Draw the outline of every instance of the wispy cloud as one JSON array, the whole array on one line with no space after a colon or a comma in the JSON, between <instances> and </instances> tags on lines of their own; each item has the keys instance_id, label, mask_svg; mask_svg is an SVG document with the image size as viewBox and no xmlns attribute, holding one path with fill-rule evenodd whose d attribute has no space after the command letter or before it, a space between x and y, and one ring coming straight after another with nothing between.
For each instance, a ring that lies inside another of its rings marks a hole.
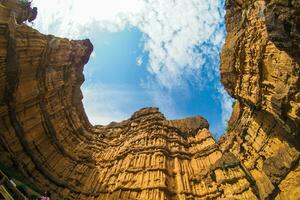
<instances>
[{"instance_id":1,"label":"wispy cloud","mask_svg":"<svg viewBox=\"0 0 300 200\"><path fill-rule=\"evenodd\" d=\"M231 105L228 107L230 99L220 84L212 81L219 76L219 53L224 41L225 36L223 0L123 0L70 0L66 1L56 0L49 1L39 0L34 0L34 4L39 8L39 16L35 25L40 31L66 37L76 38L83 37L88 37L94 30L120 31L129 25L136 27L145 34L144 41L144 50L149 53L149 63L147 67L149 71L153 76L155 80L150 82L158 85L150 87L159 88L163 88L163 90L172 90L173 88L186 87L187 84L192 84L205 85L209 80L218 88L220 102L222 103L223 117L225 119L231 111ZM162 97L156 92L152 97L161 102ZM137 58L137 64L141 65L143 62L142 58ZM166 104L171 105L173 101L169 100ZM89 92L84 89L85 96ZM110 112L110 116L114 115Z\"/></svg>"},{"instance_id":2,"label":"wispy cloud","mask_svg":"<svg viewBox=\"0 0 300 200\"><path fill-rule=\"evenodd\" d=\"M100 84L90 84L82 88L84 91L84 97L83 101L85 109L88 114L88 118L92 124L107 124L113 121L120 121L125 119L129 117L135 111L140 108L151 104L151 102L147 102L147 98L145 97L149 94L145 91L139 90L132 90L129 88L122 86L111 86Z\"/></svg>"},{"instance_id":3,"label":"wispy cloud","mask_svg":"<svg viewBox=\"0 0 300 200\"><path fill-rule=\"evenodd\" d=\"M143 60L142 56L138 56L136 59L136 63L139 67L140 66L143 64Z\"/></svg>"},{"instance_id":4,"label":"wispy cloud","mask_svg":"<svg viewBox=\"0 0 300 200\"><path fill-rule=\"evenodd\" d=\"M227 125L227 121L230 117L232 112L232 108L233 100L228 94L222 86L220 86L219 88L218 86L218 91L219 91L221 95L220 96L221 100L222 112L222 122L224 127L228 126Z\"/></svg>"},{"instance_id":5,"label":"wispy cloud","mask_svg":"<svg viewBox=\"0 0 300 200\"><path fill-rule=\"evenodd\" d=\"M43 32L69 37L77 38L86 35L96 29L112 31L122 30L127 25L131 25L139 28L146 36L144 45L145 51L149 51L149 70L163 86L170 88L179 86L184 82L183 75L192 73L196 70L201 70L208 53L213 53L218 56L218 49L222 46L225 36L225 31L222 27L224 14L221 1L211 0L125 0L98 1L100 0L73 0L65 1L55 0L51 1L35 0L35 4L40 8L40 14L36 26ZM206 43L209 43L209 51L195 51L195 46L200 46Z\"/></svg>"}]
</instances>

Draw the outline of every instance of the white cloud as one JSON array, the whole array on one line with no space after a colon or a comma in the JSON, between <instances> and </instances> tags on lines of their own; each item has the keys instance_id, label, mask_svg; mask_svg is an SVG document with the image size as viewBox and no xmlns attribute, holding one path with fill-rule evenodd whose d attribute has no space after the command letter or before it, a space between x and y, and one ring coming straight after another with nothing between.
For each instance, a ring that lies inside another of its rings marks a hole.
<instances>
[{"instance_id":1,"label":"white cloud","mask_svg":"<svg viewBox=\"0 0 300 200\"><path fill-rule=\"evenodd\" d=\"M212 47L221 47L225 36L224 31L218 27L223 21L222 5L221 1L211 0L109 0L71 0L67 1L55 0L49 1L39 0L35 0L34 3L39 9L39 16L36 23L36 27L43 32L68 37L77 38L82 36L87 37L89 33L96 29L104 29L110 31L116 31L121 30L128 24L132 25L140 29L146 36L144 48L149 52L149 71L155 75L160 84L168 88L177 87L181 85L183 80L182 77L183 74L191 73L195 70L200 70L203 65L203 58L207 52L199 53L194 51L195 45L200 45L209 41Z\"/></svg>"},{"instance_id":2,"label":"white cloud","mask_svg":"<svg viewBox=\"0 0 300 200\"><path fill-rule=\"evenodd\" d=\"M222 113L222 122L225 128L227 125L227 121L230 117L232 112L232 108L233 100L228 94L223 87L220 86L218 89L219 93L220 91L221 97L220 95L221 99Z\"/></svg>"},{"instance_id":3,"label":"white cloud","mask_svg":"<svg viewBox=\"0 0 300 200\"><path fill-rule=\"evenodd\" d=\"M125 87L119 86L112 86L100 84L94 84L86 86L82 88L84 91L84 95L83 102L85 110L88 114L88 118L92 124L107 124L113 121L121 121L130 117L130 113L131 114L142 107L148 106L152 103L148 102L146 96L149 94L145 91L135 91Z\"/></svg>"},{"instance_id":4,"label":"white cloud","mask_svg":"<svg viewBox=\"0 0 300 200\"><path fill-rule=\"evenodd\" d=\"M34 4L39 8L39 14L35 26L42 32L70 38L78 38L87 37L96 30L118 31L122 30L128 25L135 26L145 34L144 44L144 48L149 54L149 61L148 70L155 78L158 86L171 90L174 88L185 87L188 82L193 82L197 84L204 84L208 81L219 75L218 56L225 37L225 30L221 26L224 21L223 0L215 0L83 0L53 0L49 1L41 0L34 0ZM220 99L221 100L224 119L231 111L231 105L228 107L230 99L222 87L218 83L214 83L219 88ZM142 58L137 58L137 64L141 65L143 62ZM86 96L87 91L83 90ZM194 49L199 46L198 50Z\"/></svg>"},{"instance_id":5,"label":"white cloud","mask_svg":"<svg viewBox=\"0 0 300 200\"><path fill-rule=\"evenodd\" d=\"M138 56L136 60L136 64L139 66L141 66L143 64L143 60L142 56Z\"/></svg>"}]
</instances>

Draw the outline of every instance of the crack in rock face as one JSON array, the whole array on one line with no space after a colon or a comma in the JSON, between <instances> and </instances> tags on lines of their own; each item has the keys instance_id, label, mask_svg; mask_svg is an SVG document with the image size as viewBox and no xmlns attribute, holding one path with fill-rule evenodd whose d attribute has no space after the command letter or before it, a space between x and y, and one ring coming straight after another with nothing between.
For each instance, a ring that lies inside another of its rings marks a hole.
<instances>
[{"instance_id":1,"label":"crack in rock face","mask_svg":"<svg viewBox=\"0 0 300 200\"><path fill-rule=\"evenodd\" d=\"M34 190L51 191L53 199L220 199L296 199L300 197L300 170L299 161L300 133L299 51L300 3L296 0L285 1L277 0L226 0L226 26L228 34L221 55L221 80L229 94L237 100L229 124L228 131L216 142L210 134L208 121L200 116L168 121L158 108L144 108L136 112L127 120L120 122L113 122L106 126L92 126L89 122L82 105L82 95L80 87L84 80L83 69L93 50L93 46L89 40L70 40L42 34L22 22L31 21L36 17L37 10L16 0L0 0L0 167L4 173L19 182L28 184L27 196L31 195ZM17 190L13 190L14 195L20 195ZM25 199L22 194L18 199Z\"/></svg>"}]
</instances>

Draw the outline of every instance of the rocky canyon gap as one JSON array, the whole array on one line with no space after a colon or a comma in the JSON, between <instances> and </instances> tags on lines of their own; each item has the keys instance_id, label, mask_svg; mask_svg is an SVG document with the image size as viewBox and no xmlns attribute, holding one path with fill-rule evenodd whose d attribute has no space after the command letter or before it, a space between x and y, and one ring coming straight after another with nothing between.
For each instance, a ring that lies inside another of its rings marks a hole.
<instances>
[{"instance_id":1,"label":"rocky canyon gap","mask_svg":"<svg viewBox=\"0 0 300 200\"><path fill-rule=\"evenodd\" d=\"M228 131L216 142L210 134L208 121L199 116L176 120L169 120L156 108L144 108L134 113L128 120L103 126L93 126L89 123L82 104L82 95L80 87L84 80L83 68L93 50L93 46L89 40L70 40L49 35L45 35L22 23L35 17L34 9L27 5L14 0L1 0L0 5L0 163L20 173L31 183L43 190L50 190L54 199L163 199L300 199L300 168L299 164L300 136L300 85L299 81L300 69L300 0L226 0L226 18L227 38L221 54L221 80L229 94L237 100L229 124Z\"/></svg>"}]
</instances>

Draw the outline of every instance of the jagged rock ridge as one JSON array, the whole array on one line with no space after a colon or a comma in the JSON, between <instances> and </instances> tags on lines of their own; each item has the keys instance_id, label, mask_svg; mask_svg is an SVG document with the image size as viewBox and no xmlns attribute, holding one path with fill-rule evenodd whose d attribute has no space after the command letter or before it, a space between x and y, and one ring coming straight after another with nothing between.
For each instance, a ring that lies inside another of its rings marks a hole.
<instances>
[{"instance_id":1,"label":"jagged rock ridge","mask_svg":"<svg viewBox=\"0 0 300 200\"><path fill-rule=\"evenodd\" d=\"M228 34L222 53L221 77L225 88L237 101L230 122L229 130L217 144L208 131L208 122L200 116L178 120L167 120L157 108L145 108L133 114L131 118L119 123L112 123L107 126L91 126L84 112L80 87L84 80L82 67L87 63L93 47L89 40L78 41L44 35L22 23L33 18L34 14L32 9L13 0L7 0L0 2L0 162L20 171L31 182L45 190L51 190L54 199L296 199L300 196L299 137L300 102L299 83L299 5L298 1L227 0L226 5L226 21Z\"/></svg>"}]
</instances>

